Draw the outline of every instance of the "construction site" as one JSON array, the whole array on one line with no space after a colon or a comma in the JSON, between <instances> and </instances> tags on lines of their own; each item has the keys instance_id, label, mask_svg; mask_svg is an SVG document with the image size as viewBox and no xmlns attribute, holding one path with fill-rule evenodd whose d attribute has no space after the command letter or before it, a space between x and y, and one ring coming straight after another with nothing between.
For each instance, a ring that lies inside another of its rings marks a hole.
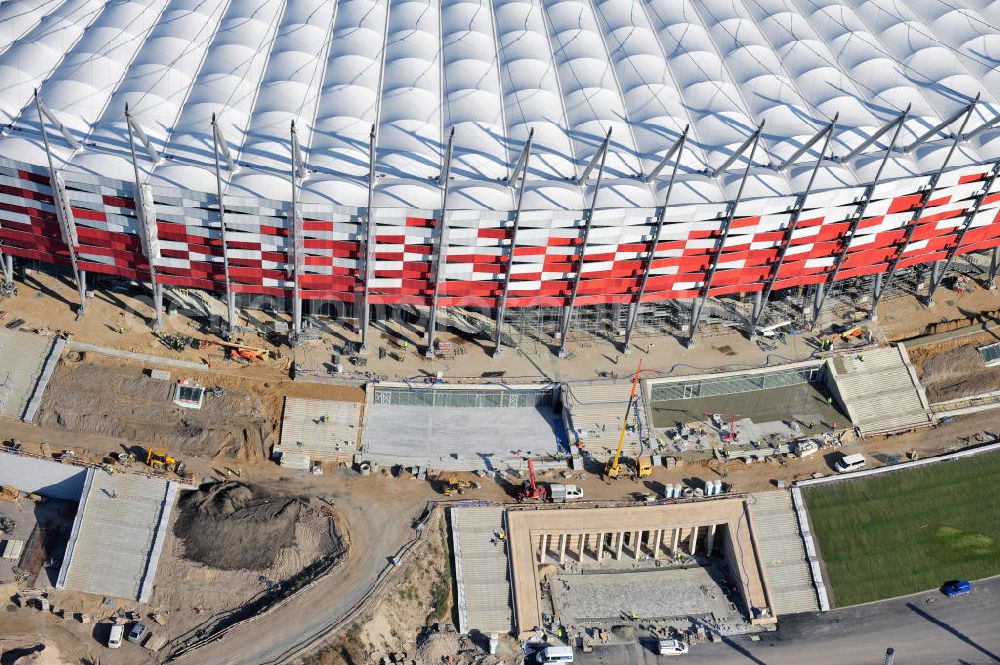
<instances>
[{"instance_id":1,"label":"construction site","mask_svg":"<svg viewBox=\"0 0 1000 665\"><path fill-rule=\"evenodd\" d=\"M91 314L77 321L49 299L68 285L57 276L37 272L0 303L4 318L18 323L0 330L4 352L0 524L0 583L11 602L1 653L109 663L435 663L449 657L483 665L528 662L548 646L566 644L584 656L614 647L675 639L689 648L781 630L782 617L830 610L829 581L795 483L836 476L845 455L863 454L867 469L893 467L997 443L996 295L982 286L941 299L936 319L920 318L927 307L906 296L883 303L879 321L768 337L765 347L734 328L707 329L692 350L670 335L644 337L625 355L597 329L573 338L566 358L524 340L510 353L494 359L484 336L444 328L451 356L428 359L416 349L411 321L384 321L382 339L363 365L341 351L355 324L350 319L316 319L316 339L289 340L273 333L283 314L240 308L247 321L268 318L231 339L206 329L212 316L202 310L170 313L166 332L149 332L141 299L95 297ZM142 624L139 640L108 649L113 627ZM907 308L916 313L894 321L889 313Z\"/></svg>"}]
</instances>

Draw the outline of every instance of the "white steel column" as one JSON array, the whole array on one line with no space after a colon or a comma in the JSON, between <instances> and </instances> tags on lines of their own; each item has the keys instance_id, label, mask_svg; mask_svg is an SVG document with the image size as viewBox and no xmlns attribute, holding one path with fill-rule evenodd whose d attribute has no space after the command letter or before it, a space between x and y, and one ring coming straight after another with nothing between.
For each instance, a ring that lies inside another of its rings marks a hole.
<instances>
[{"instance_id":1,"label":"white steel column","mask_svg":"<svg viewBox=\"0 0 1000 665\"><path fill-rule=\"evenodd\" d=\"M595 211L598 195L603 177L606 160L611 134L610 128L600 151L600 164L594 189L583 232L582 244L577 257L576 272L569 302L565 309L562 324L558 350L558 355L562 358L565 354L566 339L572 322L575 305L582 276L593 218ZM593 167L597 155L596 153L584 173L577 182L577 185L583 183Z\"/></svg>"},{"instance_id":2,"label":"white steel column","mask_svg":"<svg viewBox=\"0 0 1000 665\"><path fill-rule=\"evenodd\" d=\"M425 353L425 357L432 358L434 354L434 348L437 306L440 282L442 278L442 257L446 250L447 236L447 204L454 137L454 128L452 128L449 137L444 162L441 173L442 191L441 218L436 226L437 234L437 240L434 244L431 277L433 281L433 288L428 321L428 344Z\"/></svg>"},{"instance_id":3,"label":"white steel column","mask_svg":"<svg viewBox=\"0 0 1000 665\"><path fill-rule=\"evenodd\" d=\"M151 235L156 227L155 210L141 181L138 167L133 134L133 126L138 127L131 116L128 103L125 107L126 124L134 176L135 196L134 200L136 216L140 226L140 241L148 262L151 289L153 294L154 314L152 329L157 332L162 330L162 287L158 282L154 261L154 254L158 254L153 246ZM147 149L155 162L159 155L147 140Z\"/></svg>"},{"instance_id":4,"label":"white steel column","mask_svg":"<svg viewBox=\"0 0 1000 665\"><path fill-rule=\"evenodd\" d=\"M213 142L214 148L213 152L217 189L218 208L223 252L223 258L225 285L225 292L228 314L228 332L232 332L236 325L235 294L232 290L228 256L228 249L227 226L225 218L225 208L223 200L223 188L219 156L220 146L224 151L231 173L235 173L235 165L216 121L216 117L213 112L211 123L213 132Z\"/></svg>"},{"instance_id":5,"label":"white steel column","mask_svg":"<svg viewBox=\"0 0 1000 665\"><path fill-rule=\"evenodd\" d=\"M520 176L520 183L518 191L512 226L509 250L507 254L507 261L502 288L497 310L493 356L499 356L501 349L501 336L504 318L507 304L521 211L533 138L533 127L530 131L522 154L518 161L514 172L508 182L511 186Z\"/></svg>"},{"instance_id":6,"label":"white steel column","mask_svg":"<svg viewBox=\"0 0 1000 665\"><path fill-rule=\"evenodd\" d=\"M43 141L49 168L50 183L56 217L59 224L62 237L67 246L72 268L77 286L80 302L76 315L77 319L81 318L87 309L86 294L86 272L79 268L76 249L77 239L76 227L71 208L68 202L61 175L55 170L43 115L51 120L77 149L81 147L75 142L65 129L43 105L35 89L34 95Z\"/></svg>"},{"instance_id":7,"label":"white steel column","mask_svg":"<svg viewBox=\"0 0 1000 665\"><path fill-rule=\"evenodd\" d=\"M374 254L374 230L375 226L372 216L373 207L374 187L376 177L375 166L376 128L374 123L371 128L369 144L369 172L367 192L367 202L364 232L362 242L363 267L364 267L361 310L359 314L359 324L361 340L360 353L367 353L368 332L370 321L370 284L373 276Z\"/></svg>"},{"instance_id":8,"label":"white steel column","mask_svg":"<svg viewBox=\"0 0 1000 665\"><path fill-rule=\"evenodd\" d=\"M300 286L300 276L304 259L303 255L304 249L303 237L304 229L303 218L299 212L297 203L298 199L299 177L303 170L298 159L299 153L299 144L294 121L291 121L290 129L291 149L292 154L290 175L291 193L291 202L290 239L287 255L291 260L291 270L293 285L293 335L292 346L296 345L302 332L302 304Z\"/></svg>"}]
</instances>

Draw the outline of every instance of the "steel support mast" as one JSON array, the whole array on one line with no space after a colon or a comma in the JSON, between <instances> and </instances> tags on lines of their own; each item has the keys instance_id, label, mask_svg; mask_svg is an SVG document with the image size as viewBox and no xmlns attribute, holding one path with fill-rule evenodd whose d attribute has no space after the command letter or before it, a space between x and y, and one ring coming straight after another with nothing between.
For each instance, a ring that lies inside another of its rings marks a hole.
<instances>
[{"instance_id":1,"label":"steel support mast","mask_svg":"<svg viewBox=\"0 0 1000 665\"><path fill-rule=\"evenodd\" d=\"M437 237L434 247L431 275L433 286L427 329L428 341L425 357L432 358L434 354L434 348L437 310L440 283L442 275L442 259L447 241L447 206L454 138L454 128L451 128L441 175L441 184L442 198L440 223L436 225Z\"/></svg>"}]
</instances>

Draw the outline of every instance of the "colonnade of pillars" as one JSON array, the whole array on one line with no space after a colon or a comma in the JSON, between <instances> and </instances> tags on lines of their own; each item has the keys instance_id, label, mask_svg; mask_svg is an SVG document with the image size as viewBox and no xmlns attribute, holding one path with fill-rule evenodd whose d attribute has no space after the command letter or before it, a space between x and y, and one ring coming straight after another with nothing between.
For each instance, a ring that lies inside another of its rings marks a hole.
<instances>
[{"instance_id":1,"label":"colonnade of pillars","mask_svg":"<svg viewBox=\"0 0 1000 665\"><path fill-rule=\"evenodd\" d=\"M668 528L596 533L543 533L535 537L536 551L539 563L546 563L550 559L564 564L568 555L574 561L582 562L587 558L592 561L602 562L607 555L619 561L624 555L636 559L647 558L660 559L667 555L676 556L682 554L695 555L701 542L704 553L711 553L714 547L717 528L716 524L701 526Z\"/></svg>"}]
</instances>

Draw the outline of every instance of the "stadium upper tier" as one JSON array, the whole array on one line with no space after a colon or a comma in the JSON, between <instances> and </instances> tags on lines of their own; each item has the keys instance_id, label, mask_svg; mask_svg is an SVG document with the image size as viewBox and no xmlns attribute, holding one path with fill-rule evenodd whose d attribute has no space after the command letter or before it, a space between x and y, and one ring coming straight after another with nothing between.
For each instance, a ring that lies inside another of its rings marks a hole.
<instances>
[{"instance_id":1,"label":"stadium upper tier","mask_svg":"<svg viewBox=\"0 0 1000 665\"><path fill-rule=\"evenodd\" d=\"M832 283L840 279L901 269L1000 245L1000 102L1000 0L0 0L0 253L155 283L314 300L497 307L579 305L715 296Z\"/></svg>"},{"instance_id":2,"label":"stadium upper tier","mask_svg":"<svg viewBox=\"0 0 1000 665\"><path fill-rule=\"evenodd\" d=\"M743 196L749 198L802 192L822 144L817 142L786 170L776 169L839 113L827 160L817 174L816 191L870 182L888 135L847 161L839 162L907 107L911 108L897 145L904 149L981 94L967 129L974 130L1000 114L1000 2L981 0L125 0L7 0L0 3L0 155L39 166L46 163L32 91L80 145L77 150L57 131L51 138L57 168L132 181L124 107L163 159L155 165L144 147L138 156L144 182L214 193L212 116L239 172L225 174L227 193L282 201L289 199L290 125L295 120L306 174L300 200L362 207L368 203L369 135L375 127L375 206L440 208L439 178L449 133L455 130L449 209L512 210L515 192L505 184L532 128L534 136L523 209L588 209L596 168L583 183L576 182L611 130L599 208L661 206L671 169L643 182L690 124L671 204L708 203L734 198L749 153L748 149L715 176L761 122L765 128ZM892 156L884 180L935 171L955 129L946 125L913 150ZM990 130L961 143L952 166L1000 159L1000 130Z\"/></svg>"}]
</instances>

